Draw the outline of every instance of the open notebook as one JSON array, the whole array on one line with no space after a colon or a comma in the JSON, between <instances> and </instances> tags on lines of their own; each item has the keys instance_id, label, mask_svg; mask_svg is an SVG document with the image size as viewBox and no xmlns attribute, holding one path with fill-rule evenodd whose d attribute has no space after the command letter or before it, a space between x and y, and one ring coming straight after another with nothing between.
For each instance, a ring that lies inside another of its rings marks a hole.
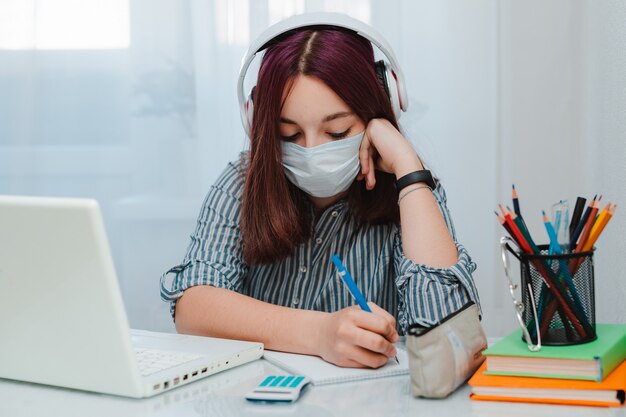
<instances>
[{"instance_id":1,"label":"open notebook","mask_svg":"<svg viewBox=\"0 0 626 417\"><path fill-rule=\"evenodd\" d=\"M323 360L319 357L299 354L288 353L265 350L264 355L265 359L291 373L309 377L314 385L321 385L338 383L408 374L409 372L407 352L403 346L396 345L398 364L393 358L383 367L376 369L346 368L336 366Z\"/></svg>"}]
</instances>

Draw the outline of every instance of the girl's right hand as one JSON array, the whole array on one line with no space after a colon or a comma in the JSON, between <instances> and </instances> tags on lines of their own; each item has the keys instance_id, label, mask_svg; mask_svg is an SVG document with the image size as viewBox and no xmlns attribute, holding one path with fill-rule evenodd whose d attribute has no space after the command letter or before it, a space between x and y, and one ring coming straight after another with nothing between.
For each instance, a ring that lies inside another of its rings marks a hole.
<instances>
[{"instance_id":1,"label":"girl's right hand","mask_svg":"<svg viewBox=\"0 0 626 417\"><path fill-rule=\"evenodd\" d=\"M323 316L319 337L319 355L325 360L339 366L361 368L365 367L376 368L383 366L388 360L396 355L396 350L393 344L399 340L399 336L396 330L396 322L394 317L386 311L375 304L370 302L371 313L362 310L357 306L349 307Z\"/></svg>"}]
</instances>

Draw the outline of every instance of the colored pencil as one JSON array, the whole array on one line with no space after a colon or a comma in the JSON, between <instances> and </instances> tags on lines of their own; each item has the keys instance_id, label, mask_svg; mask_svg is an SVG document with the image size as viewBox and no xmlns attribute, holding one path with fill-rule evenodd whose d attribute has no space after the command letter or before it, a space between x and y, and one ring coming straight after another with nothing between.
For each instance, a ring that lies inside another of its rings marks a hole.
<instances>
[{"instance_id":1,"label":"colored pencil","mask_svg":"<svg viewBox=\"0 0 626 417\"><path fill-rule=\"evenodd\" d=\"M579 237L588 219L591 209L595 205L595 201L597 197L597 194L593 199L591 203L588 205L573 234L570 235L570 249L572 252L575 248Z\"/></svg>"},{"instance_id":2,"label":"colored pencil","mask_svg":"<svg viewBox=\"0 0 626 417\"><path fill-rule=\"evenodd\" d=\"M573 251L579 252L582 250L583 246L589 235L591 229L596 219L596 216L602 196L596 199L596 195L590 204L577 227L575 234L579 233L580 237ZM568 272L571 277L575 277L577 271L580 266L584 262L584 258L574 258L569 261L568 268ZM549 305L546 311L549 317L554 314L555 306ZM572 248L571 243L576 242L574 239L570 243L570 249ZM545 321L542 324L542 331L545 325Z\"/></svg>"},{"instance_id":3,"label":"colored pencil","mask_svg":"<svg viewBox=\"0 0 626 417\"><path fill-rule=\"evenodd\" d=\"M501 215L494 211L495 215L497 216L498 220L500 223L505 229L509 234L509 235L513 236L513 233L509 226L506 222L505 218Z\"/></svg>"},{"instance_id":4,"label":"colored pencil","mask_svg":"<svg viewBox=\"0 0 626 417\"><path fill-rule=\"evenodd\" d=\"M581 219L581 217L586 202L585 198L578 196L575 206L570 223L569 228L569 233L572 237L577 226Z\"/></svg>"},{"instance_id":5,"label":"colored pencil","mask_svg":"<svg viewBox=\"0 0 626 417\"><path fill-rule=\"evenodd\" d=\"M514 184L512 184L512 200L515 212L518 216L521 216L521 212L520 208L518 195Z\"/></svg>"},{"instance_id":6,"label":"colored pencil","mask_svg":"<svg viewBox=\"0 0 626 417\"><path fill-rule=\"evenodd\" d=\"M574 330L583 339L594 332L587 318L573 279L579 267L584 261L585 257L578 257L568 262L565 258L557 260L559 267L556 271L551 260L531 257L526 259L532 263L542 279L541 295L538 307L539 319L541 323L540 329L542 336L548 329L553 319L554 314L558 313L565 330L569 335ZM585 209L586 198L578 197L571 221L565 218L563 227L568 227L570 231L569 250L576 252L586 252L593 249L594 245L614 213L617 205L608 204L600 211L601 196L596 195ZM495 212L499 222L517 243L522 251L530 255L541 255L541 252L533 240L521 214L518 194L513 183L512 191L513 210L500 204L501 215ZM559 244L557 233L545 212L542 211L544 224L549 238L549 254L563 254L564 248Z\"/></svg>"},{"instance_id":7,"label":"colored pencil","mask_svg":"<svg viewBox=\"0 0 626 417\"><path fill-rule=\"evenodd\" d=\"M600 199L594 201L584 226L583 231L581 235L575 248L575 252L581 252L587 239L596 220L596 215L598 211L600 206L600 202L602 197L598 198Z\"/></svg>"},{"instance_id":8,"label":"colored pencil","mask_svg":"<svg viewBox=\"0 0 626 417\"><path fill-rule=\"evenodd\" d=\"M505 221L513 233L513 237L523 250L527 253L532 254L533 252L530 246L525 238L522 234L518 227L513 220L510 213L500 205L500 208L504 214Z\"/></svg>"},{"instance_id":9,"label":"colored pencil","mask_svg":"<svg viewBox=\"0 0 626 417\"><path fill-rule=\"evenodd\" d=\"M583 311L579 310L577 306L573 305L571 298L567 297L565 290L552 270L549 265L536 259L531 261L542 277L547 286L556 298L558 303L557 307L562 307L567 316L579 335L584 339L589 331L593 331L586 318ZM540 255L541 253L535 244L522 221L514 212L506 211L505 219L508 218L512 220L512 230L518 229L521 241L525 243L527 253L531 254ZM524 228L525 234L519 230ZM565 325L565 320L562 320ZM578 314L574 311L577 310Z\"/></svg>"},{"instance_id":10,"label":"colored pencil","mask_svg":"<svg viewBox=\"0 0 626 417\"><path fill-rule=\"evenodd\" d=\"M611 218L616 208L616 204L610 207L610 202L602 211L595 222L589 235L584 245L580 251L585 252L592 250L595 243L604 229L606 225ZM582 258L577 259L575 265L572 269L575 274L584 261L584 258L580 257Z\"/></svg>"},{"instance_id":11,"label":"colored pencil","mask_svg":"<svg viewBox=\"0 0 626 417\"><path fill-rule=\"evenodd\" d=\"M559 254L562 252L559 243L558 245L558 240L556 232L544 210L542 210L543 220L549 239L550 247L554 253Z\"/></svg>"},{"instance_id":12,"label":"colored pencil","mask_svg":"<svg viewBox=\"0 0 626 417\"><path fill-rule=\"evenodd\" d=\"M588 238L583 247L583 252L587 251L592 249L597 239L604 229L606 225L612 217L617 205L613 205L613 206L609 203L602 211L598 217L592 228Z\"/></svg>"},{"instance_id":13,"label":"colored pencil","mask_svg":"<svg viewBox=\"0 0 626 417\"><path fill-rule=\"evenodd\" d=\"M570 305L566 290L561 284L558 278L548 262L542 262L539 260L533 260L533 264L537 270L542 276L547 286L557 300L555 306L559 311L566 331L570 331L566 318L567 317L578 333L582 338L586 337L586 332L590 330L590 325L588 324L581 305ZM534 242L523 220L509 210L509 214L521 231L531 249L531 253L538 255L542 254ZM538 319L543 322L542 329L542 335L547 331L546 323L549 323L554 312L546 317L549 320L542 320L542 313ZM577 315L577 313L574 309L580 309ZM540 304L542 298L540 295ZM543 301L545 302L545 295Z\"/></svg>"},{"instance_id":14,"label":"colored pencil","mask_svg":"<svg viewBox=\"0 0 626 417\"><path fill-rule=\"evenodd\" d=\"M559 259L558 263L559 263L561 274L566 282L566 287L570 292L579 309L584 312L584 308L571 275L569 272L567 262L563 259ZM550 244L555 254L562 254L562 250L558 242L557 234L544 210L542 211L544 224L550 241Z\"/></svg>"}]
</instances>

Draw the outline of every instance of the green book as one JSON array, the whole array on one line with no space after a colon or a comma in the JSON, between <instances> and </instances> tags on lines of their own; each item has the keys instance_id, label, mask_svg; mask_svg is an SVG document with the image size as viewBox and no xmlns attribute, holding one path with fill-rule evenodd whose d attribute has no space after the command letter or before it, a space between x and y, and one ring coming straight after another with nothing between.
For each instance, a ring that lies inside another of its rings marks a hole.
<instances>
[{"instance_id":1,"label":"green book","mask_svg":"<svg viewBox=\"0 0 626 417\"><path fill-rule=\"evenodd\" d=\"M527 344L523 341L521 329L517 330L500 340L483 352L486 357L487 369L484 374L549 378L592 380L600 382L618 366L626 357L626 324L596 324L597 339L591 342L576 345L562 346L542 346L538 352L533 352L528 349Z\"/></svg>"}]
</instances>

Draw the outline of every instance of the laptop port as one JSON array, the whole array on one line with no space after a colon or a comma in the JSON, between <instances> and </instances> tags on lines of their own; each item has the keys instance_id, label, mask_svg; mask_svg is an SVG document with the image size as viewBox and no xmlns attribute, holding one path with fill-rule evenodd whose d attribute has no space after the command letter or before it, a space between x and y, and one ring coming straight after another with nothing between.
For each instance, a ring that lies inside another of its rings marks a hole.
<instances>
[{"instance_id":1,"label":"laptop port","mask_svg":"<svg viewBox=\"0 0 626 417\"><path fill-rule=\"evenodd\" d=\"M169 381L165 381L163 387L164 385L164 389L168 389L169 387Z\"/></svg>"},{"instance_id":2,"label":"laptop port","mask_svg":"<svg viewBox=\"0 0 626 417\"><path fill-rule=\"evenodd\" d=\"M156 384L153 386L153 390L157 390L160 389L161 386L160 382L159 384Z\"/></svg>"},{"instance_id":3,"label":"laptop port","mask_svg":"<svg viewBox=\"0 0 626 417\"><path fill-rule=\"evenodd\" d=\"M188 374L186 374L183 376L183 380L187 380L188 378Z\"/></svg>"},{"instance_id":4,"label":"laptop port","mask_svg":"<svg viewBox=\"0 0 626 417\"><path fill-rule=\"evenodd\" d=\"M198 371L196 371L192 373L192 377L194 377L198 375Z\"/></svg>"},{"instance_id":5,"label":"laptop port","mask_svg":"<svg viewBox=\"0 0 626 417\"><path fill-rule=\"evenodd\" d=\"M208 369L207 368L203 368L201 372L204 373L206 373Z\"/></svg>"},{"instance_id":6,"label":"laptop port","mask_svg":"<svg viewBox=\"0 0 626 417\"><path fill-rule=\"evenodd\" d=\"M173 385L175 386L179 384L180 380L180 377L176 377L173 381Z\"/></svg>"}]
</instances>

